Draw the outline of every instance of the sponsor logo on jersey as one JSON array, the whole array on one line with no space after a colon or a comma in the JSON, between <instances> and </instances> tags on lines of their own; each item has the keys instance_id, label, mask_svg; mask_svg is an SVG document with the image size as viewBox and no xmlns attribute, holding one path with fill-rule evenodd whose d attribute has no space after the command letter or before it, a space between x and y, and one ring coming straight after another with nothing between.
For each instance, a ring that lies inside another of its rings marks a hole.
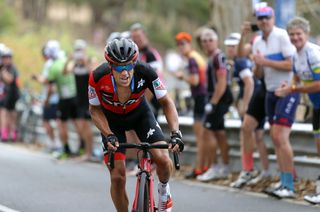
<instances>
[{"instance_id":1,"label":"sponsor logo on jersey","mask_svg":"<svg viewBox=\"0 0 320 212\"><path fill-rule=\"evenodd\" d=\"M143 80L142 78L139 82L138 80L138 84L137 88L139 88L143 86L145 82L144 78Z\"/></svg>"},{"instance_id":2,"label":"sponsor logo on jersey","mask_svg":"<svg viewBox=\"0 0 320 212\"><path fill-rule=\"evenodd\" d=\"M160 79L158 78L152 82L153 84L154 89L157 90L165 90L165 88Z\"/></svg>"},{"instance_id":3,"label":"sponsor logo on jersey","mask_svg":"<svg viewBox=\"0 0 320 212\"><path fill-rule=\"evenodd\" d=\"M97 95L94 88L93 87L89 85L88 88L88 95L89 99L93 99L97 97Z\"/></svg>"}]
</instances>

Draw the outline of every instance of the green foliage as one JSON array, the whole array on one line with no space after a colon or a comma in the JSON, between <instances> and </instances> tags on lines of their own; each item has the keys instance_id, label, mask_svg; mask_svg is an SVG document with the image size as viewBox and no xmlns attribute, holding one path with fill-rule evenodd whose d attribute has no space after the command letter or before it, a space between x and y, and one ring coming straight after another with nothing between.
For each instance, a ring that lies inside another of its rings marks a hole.
<instances>
[{"instance_id":1,"label":"green foliage","mask_svg":"<svg viewBox=\"0 0 320 212\"><path fill-rule=\"evenodd\" d=\"M5 3L4 0L0 0L0 6L1 10L0 15L0 33L2 33L9 30L14 26L16 22L15 17L13 10L8 7Z\"/></svg>"}]
</instances>

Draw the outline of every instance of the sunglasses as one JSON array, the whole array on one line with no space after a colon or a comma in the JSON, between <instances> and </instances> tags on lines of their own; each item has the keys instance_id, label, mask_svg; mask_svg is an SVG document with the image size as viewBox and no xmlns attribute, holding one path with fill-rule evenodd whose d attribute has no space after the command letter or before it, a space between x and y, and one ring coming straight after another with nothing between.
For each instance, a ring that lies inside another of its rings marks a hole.
<instances>
[{"instance_id":1,"label":"sunglasses","mask_svg":"<svg viewBox=\"0 0 320 212\"><path fill-rule=\"evenodd\" d=\"M213 39L204 39L200 41L203 43L213 42Z\"/></svg>"},{"instance_id":2,"label":"sunglasses","mask_svg":"<svg viewBox=\"0 0 320 212\"><path fill-rule=\"evenodd\" d=\"M261 21L262 20L264 19L269 20L271 19L271 16L260 16L256 18Z\"/></svg>"},{"instance_id":3,"label":"sunglasses","mask_svg":"<svg viewBox=\"0 0 320 212\"><path fill-rule=\"evenodd\" d=\"M132 70L134 68L134 64L132 63L125 65L113 65L111 66L113 70L114 70L119 73L120 73L125 70L128 71Z\"/></svg>"},{"instance_id":4,"label":"sunglasses","mask_svg":"<svg viewBox=\"0 0 320 212\"><path fill-rule=\"evenodd\" d=\"M188 43L184 41L180 41L176 43L178 47L179 46L182 46Z\"/></svg>"}]
</instances>

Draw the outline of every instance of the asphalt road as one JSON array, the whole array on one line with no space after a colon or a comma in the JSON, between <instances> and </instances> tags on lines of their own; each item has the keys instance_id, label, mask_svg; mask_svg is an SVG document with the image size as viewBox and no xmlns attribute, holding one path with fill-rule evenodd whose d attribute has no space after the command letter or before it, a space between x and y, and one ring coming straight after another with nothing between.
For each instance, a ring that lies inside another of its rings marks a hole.
<instances>
[{"instance_id":1,"label":"asphalt road","mask_svg":"<svg viewBox=\"0 0 320 212\"><path fill-rule=\"evenodd\" d=\"M109 193L109 175L106 168L102 164L94 163L80 163L73 161L57 161L47 154L7 144L0 143L0 212L7 212L107 212L111 212L115 211ZM229 212L233 211L260 212L268 212L273 211L282 212L286 211L295 212L302 212L320 211L320 206L311 206L307 204L295 203L291 201L280 201L261 194L248 193L232 189L205 184L173 179L170 184L174 200L174 211L179 212L193 212L197 211L206 212ZM132 200L134 191L135 181L135 177L128 177L127 187L130 200Z\"/></svg>"}]
</instances>

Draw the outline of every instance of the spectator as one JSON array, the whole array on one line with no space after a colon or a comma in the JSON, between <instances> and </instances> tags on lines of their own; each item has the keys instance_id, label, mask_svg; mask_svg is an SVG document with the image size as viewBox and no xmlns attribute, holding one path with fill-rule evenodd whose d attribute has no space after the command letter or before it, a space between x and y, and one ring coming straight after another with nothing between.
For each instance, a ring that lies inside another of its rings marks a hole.
<instances>
[{"instance_id":1,"label":"spectator","mask_svg":"<svg viewBox=\"0 0 320 212\"><path fill-rule=\"evenodd\" d=\"M192 37L189 33L183 32L179 32L175 38L179 51L188 61L186 69L189 74L186 74L182 71L178 71L174 73L177 78L184 81L190 85L191 93L194 104L193 113L193 117L194 121L193 125L193 129L196 136L197 153L195 168L184 177L188 178L195 178L199 175L203 173L207 170L209 165L205 157L203 144L204 144L202 135L203 133L202 119L204 118L204 108L206 101L206 66L205 61L199 53L193 49L191 45Z\"/></svg>"},{"instance_id":2,"label":"spectator","mask_svg":"<svg viewBox=\"0 0 320 212\"><path fill-rule=\"evenodd\" d=\"M131 36L132 40L136 43L139 49L139 56L138 60L144 62L148 63L157 73L161 80L164 81L163 74L163 64L161 56L158 51L150 46L148 38L143 26L139 23L134 23L130 28ZM151 104L154 114L157 120L157 118L159 113L160 105L159 103L149 90L148 90L146 94L147 99L148 99Z\"/></svg>"},{"instance_id":3,"label":"spectator","mask_svg":"<svg viewBox=\"0 0 320 212\"><path fill-rule=\"evenodd\" d=\"M66 62L66 58L62 56L59 42L55 40L51 40L46 43L45 50L45 54L49 55L53 62L49 69L48 78L48 92L46 96L45 105L49 105L49 99L53 91L53 85L57 86L57 91L59 96L58 111L57 113L59 121L59 129L60 139L63 145L63 150L55 156L59 159L63 159L67 158L72 155L71 151L68 144L68 127L67 122L69 119L73 120L76 127L77 131L81 131L77 122L76 121L77 116L76 93L76 87L74 75L70 74L64 74L64 69Z\"/></svg>"},{"instance_id":4,"label":"spectator","mask_svg":"<svg viewBox=\"0 0 320 212\"><path fill-rule=\"evenodd\" d=\"M7 47L2 49L1 56L1 61L0 72L2 84L0 89L3 89L2 94L2 100L3 107L1 110L1 140L6 142L9 138L14 142L17 138L17 113L15 109L15 106L20 94L18 84L18 72L12 60L13 54L10 48Z\"/></svg>"},{"instance_id":5,"label":"spectator","mask_svg":"<svg viewBox=\"0 0 320 212\"><path fill-rule=\"evenodd\" d=\"M229 57L234 58L234 78L238 82L240 89L238 107L238 111L242 120L242 124L240 134L241 155L242 161L242 170L237 180L230 184L231 187L240 188L245 185L249 184L250 185L258 183L260 181L269 177L269 167L267 150L263 140L263 131L265 120L264 104L265 92L265 88L264 83L255 77L252 72L252 62L249 57L251 53L251 43L245 43L245 40L251 32L250 25L244 24L242 27L242 35L233 32L225 41L225 45L227 46L227 53ZM257 176L257 173L254 169L254 162L253 153L255 144L256 144L259 152L262 169L261 173Z\"/></svg>"},{"instance_id":6,"label":"spectator","mask_svg":"<svg viewBox=\"0 0 320 212\"><path fill-rule=\"evenodd\" d=\"M53 91L48 101L48 105L43 104L43 125L46 130L49 139L46 143L47 147L49 151L61 150L61 144L58 138L55 138L54 128L53 127L50 122L51 121L56 121L57 119L57 109L58 105L59 97L56 91ZM49 70L53 62L49 55L46 54L45 49L45 45L42 49L42 54L43 58L45 61L41 75L37 75L33 74L31 79L35 80L43 85L43 97L44 99L48 98L46 97L48 90L48 81L47 79ZM56 89L55 87L54 90Z\"/></svg>"},{"instance_id":7,"label":"spectator","mask_svg":"<svg viewBox=\"0 0 320 212\"><path fill-rule=\"evenodd\" d=\"M317 145L318 154L320 155L320 84L320 47L308 41L310 31L310 27L309 22L305 19L300 17L296 17L289 22L287 26L287 30L292 44L296 47L297 51L293 58L293 69L294 75L292 79L290 84L285 80L280 87L276 91L276 96L284 97L293 93L308 93L310 99L313 105L313 118L312 122L313 126L315 140ZM320 185L317 185L316 191L317 193L313 195L306 195L304 198L305 200L314 204L320 204ZM318 179L320 179L320 175Z\"/></svg>"},{"instance_id":8,"label":"spectator","mask_svg":"<svg viewBox=\"0 0 320 212\"><path fill-rule=\"evenodd\" d=\"M274 189L272 188L265 190L269 194L281 198L295 198L294 185L294 176L293 151L289 139L292 123L293 125L296 108L299 102L299 93L292 93L285 97L281 98L275 95L275 90L280 86L282 81L290 80L292 76L291 66L292 66L291 58L295 52L295 48L290 42L289 36L286 31L275 26L274 25L275 18L273 9L269 6L258 8L256 11L257 24L262 33L263 34L257 37L253 45L253 59L256 66L255 67L258 75L264 75L264 79L267 91L265 102L266 106L266 112L270 126L271 137L274 145L280 172L280 186Z\"/></svg>"},{"instance_id":9,"label":"spectator","mask_svg":"<svg viewBox=\"0 0 320 212\"><path fill-rule=\"evenodd\" d=\"M197 176L197 179L201 181L207 181L227 177L229 173L229 155L228 151L229 149L224 123L224 115L227 113L232 102L232 94L229 86L230 82L228 70L226 69L225 56L218 47L218 37L212 29L204 29L201 35L201 41L202 47L208 57L207 76L207 86L208 100L205 106L205 110L206 114L204 124L203 138L205 142L206 155L211 158L209 159L211 166L206 172L201 175ZM217 150L219 147L223 165L221 167L218 165L217 154Z\"/></svg>"},{"instance_id":10,"label":"spectator","mask_svg":"<svg viewBox=\"0 0 320 212\"><path fill-rule=\"evenodd\" d=\"M92 155L93 135L91 127L91 118L89 113L88 92L88 83L90 71L93 69L91 61L86 52L86 48L87 44L84 40L79 39L74 41L74 50L72 56L66 64L64 71L65 75L73 74L75 78L76 88L76 104L77 116L76 116L78 128L79 129L78 133L82 139L80 141L80 153L81 155L84 149L84 154L77 159L80 161L89 161L92 159Z\"/></svg>"}]
</instances>

